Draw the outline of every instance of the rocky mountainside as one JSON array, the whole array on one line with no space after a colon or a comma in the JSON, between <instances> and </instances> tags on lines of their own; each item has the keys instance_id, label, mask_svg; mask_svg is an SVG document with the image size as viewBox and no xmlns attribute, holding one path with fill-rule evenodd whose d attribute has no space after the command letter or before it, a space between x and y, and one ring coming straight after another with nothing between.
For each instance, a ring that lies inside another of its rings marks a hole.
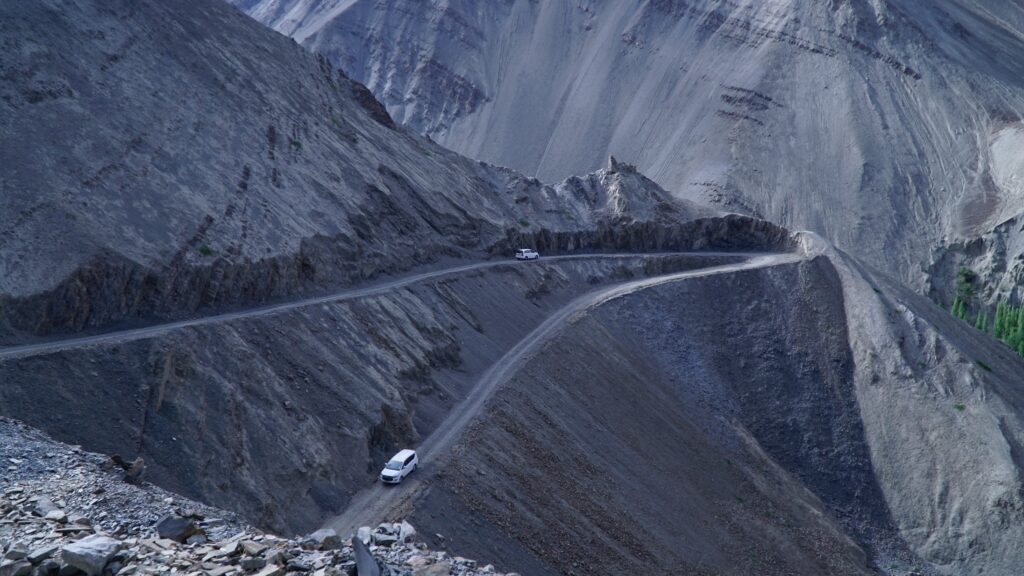
<instances>
[{"instance_id":1,"label":"rocky mountainside","mask_svg":"<svg viewBox=\"0 0 1024 576\"><path fill-rule=\"evenodd\" d=\"M0 521L5 573L200 571L211 575L348 572L360 540L391 570L425 576L518 571L525 574L1011 575L1024 565L1022 359L1006 347L847 253L761 220L716 212L673 195L597 145L602 169L554 185L460 156L397 123L367 89L315 55L218 0L42 0L0 4L0 76L0 413L34 429L0 418ZM914 87L944 80L933 65L941 50L921 40L945 28L939 10L918 14L903 0L884 3L696 3L450 3L424 17L426 3L346 2L318 5L326 23L387 13L409 19L407 38L445 25L447 40L468 42L474 13L488 26L530 31L544 52L587 37L615 39L616 57L591 59L592 70L645 71L642 56L713 76L738 57L751 73L723 86L694 74L677 86L670 74L654 93L641 81L596 93L575 77L596 102L626 102L640 121L623 128L614 114L571 117L564 85L547 82L566 97L564 108L538 99L524 128L552 117L601 144L601 125L616 134L672 125L651 106L632 108L632 97L709 95L720 112L693 117L708 145L658 145L677 154L704 154L733 182L736 205L796 221L805 214L827 228L842 221L871 247L920 233L892 256L902 263L955 227L938 202L968 200L938 186L938 158L955 158L972 133L941 132L956 123L942 101L998 94L1012 108L1014 59L977 65L971 74L1007 75L1001 83L957 85L932 100ZM943 3L969 45L987 27L1014 29L1014 9ZM376 483L383 460L404 447L421 447L424 465L398 487ZM788 173L808 119L837 122L806 150L814 162ZM491 93L471 115L455 111L433 133L450 138L501 100ZM992 245L1016 246L1010 218L980 248L964 239L962 252L983 258ZM306 4L251 4L247 8L297 18ZM508 250L526 243L544 251L541 261L511 262ZM780 80L780 71L805 88L829 74L829 91L806 95ZM767 192L746 197L738 184L762 170ZM542 57L491 41L518 67ZM886 193L872 197L827 183L846 178ZM677 54L646 40L657 34L680 39ZM424 547L407 543L404 519L419 528ZM855 84L846 69L865 70L876 83ZM856 86L894 89L871 94L872 109ZM340 532L299 539L327 523ZM985 99L978 115L1004 109ZM926 107L937 124L915 124ZM882 121L893 142L875 140ZM966 48L945 57L971 62ZM824 166L830 150L845 163ZM851 106L837 115L834 98Z\"/></svg>"},{"instance_id":2,"label":"rocky mountainside","mask_svg":"<svg viewBox=\"0 0 1024 576\"><path fill-rule=\"evenodd\" d=\"M12 339L156 317L175 317L199 310L253 303L348 284L448 258L486 255L524 234L595 231L604 223L677 223L716 213L675 199L631 168L611 161L606 169L553 186L462 157L398 127L368 91L319 58L223 4L214 2L83 2L48 0L0 6L0 135L0 166L0 334Z\"/></svg>"},{"instance_id":3,"label":"rocky mountainside","mask_svg":"<svg viewBox=\"0 0 1024 576\"><path fill-rule=\"evenodd\" d=\"M107 458L53 441L35 430L11 420L0 418L0 459L5 465L0 503L0 573L13 576L189 573L193 574L281 576L287 573L309 573L319 576L349 575L357 565L355 543L328 529L290 540L261 532L234 519L234 515L179 497L138 479L130 483L117 472L118 466ZM498 575L492 566L478 566L475 561L428 550L417 538L411 523L403 522L362 528L356 538L363 540L372 562L385 574L400 573L421 576L456 574L461 576Z\"/></svg>"},{"instance_id":4,"label":"rocky mountainside","mask_svg":"<svg viewBox=\"0 0 1024 576\"><path fill-rule=\"evenodd\" d=\"M609 153L622 157L680 196L716 202L727 209L757 214L793 228L814 230L872 263L894 267L917 289L931 273L940 287L950 281L949 269L968 261L992 288L1014 289L1022 271L1020 240L1006 241L980 255L960 243L993 230L1024 212L1024 169L1019 152L1024 141L1024 4L1003 0L829 0L588 0L570 3L546 0L404 2L399 0L231 0L250 15L328 57L377 94L395 119L460 152L549 180L595 169ZM1019 239L1019 225L1008 234Z\"/></svg>"}]
</instances>

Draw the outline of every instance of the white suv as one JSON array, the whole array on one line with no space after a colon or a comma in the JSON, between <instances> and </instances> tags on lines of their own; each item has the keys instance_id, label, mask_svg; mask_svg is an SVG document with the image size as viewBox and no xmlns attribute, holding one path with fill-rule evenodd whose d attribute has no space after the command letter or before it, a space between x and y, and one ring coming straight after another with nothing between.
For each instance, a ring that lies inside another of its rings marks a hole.
<instances>
[{"instance_id":1,"label":"white suv","mask_svg":"<svg viewBox=\"0 0 1024 576\"><path fill-rule=\"evenodd\" d=\"M523 248L516 251L515 258L518 260L530 260L537 259L540 257L539 253L532 249Z\"/></svg>"},{"instance_id":2,"label":"white suv","mask_svg":"<svg viewBox=\"0 0 1024 576\"><path fill-rule=\"evenodd\" d=\"M380 478L382 482L394 484L400 483L402 479L413 471L418 467L418 458L416 452L408 449L404 449L397 453L385 466L381 473Z\"/></svg>"}]
</instances>

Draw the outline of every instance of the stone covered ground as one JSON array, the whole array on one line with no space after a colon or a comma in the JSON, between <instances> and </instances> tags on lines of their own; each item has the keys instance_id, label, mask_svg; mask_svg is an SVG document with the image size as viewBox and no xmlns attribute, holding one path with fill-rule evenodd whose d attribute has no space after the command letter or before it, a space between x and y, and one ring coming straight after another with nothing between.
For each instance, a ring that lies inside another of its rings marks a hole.
<instances>
[{"instance_id":1,"label":"stone covered ground","mask_svg":"<svg viewBox=\"0 0 1024 576\"><path fill-rule=\"evenodd\" d=\"M10 419L0 418L0 548L3 554L0 576L170 574L225 576L249 574L268 576L308 574L317 576L357 574L351 539L323 529L305 537L285 538L263 532L238 521L233 514L182 498L145 482L144 461L125 463L116 455L104 456L53 441L41 432ZM495 575L493 566L478 566L474 561L427 549L425 545L416 541L415 528L406 522L361 528L356 536L364 540L384 576Z\"/></svg>"}]
</instances>

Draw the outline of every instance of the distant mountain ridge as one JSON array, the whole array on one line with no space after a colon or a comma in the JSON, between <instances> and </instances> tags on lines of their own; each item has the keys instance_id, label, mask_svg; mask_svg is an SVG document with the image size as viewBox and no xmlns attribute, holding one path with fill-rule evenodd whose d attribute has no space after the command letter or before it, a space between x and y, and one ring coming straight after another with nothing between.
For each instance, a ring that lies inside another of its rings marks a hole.
<instances>
[{"instance_id":1,"label":"distant mountain ridge","mask_svg":"<svg viewBox=\"0 0 1024 576\"><path fill-rule=\"evenodd\" d=\"M682 222L718 212L676 199L636 171L609 169L555 186L463 157L396 125L370 92L325 61L223 4L212 2L114 2L106 8L94 3L50 0L0 6L0 74L6 79L0 87L0 164L7 168L0 179L0 335L79 330L133 318L187 314L201 308L240 305L336 287L448 257L483 257L519 235L597 230L602 222Z\"/></svg>"},{"instance_id":2,"label":"distant mountain ridge","mask_svg":"<svg viewBox=\"0 0 1024 576\"><path fill-rule=\"evenodd\" d=\"M610 153L634 163L659 184L683 197L717 203L725 209L756 214L788 226L819 231L843 248L893 270L920 290L929 274L946 274L946 260L965 261L957 246L1024 212L1024 123L1024 3L1003 0L777 1L658 0L502 1L234 0L247 13L326 56L368 86L399 121L464 154L552 180L594 169ZM969 259L990 284L1008 290L1022 269L1013 250L1001 263Z\"/></svg>"}]
</instances>

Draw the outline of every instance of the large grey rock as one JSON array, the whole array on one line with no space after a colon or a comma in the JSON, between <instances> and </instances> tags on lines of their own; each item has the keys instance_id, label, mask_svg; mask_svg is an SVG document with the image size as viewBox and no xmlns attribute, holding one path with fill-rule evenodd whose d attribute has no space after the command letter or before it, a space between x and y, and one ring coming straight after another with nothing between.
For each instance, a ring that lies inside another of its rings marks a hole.
<instances>
[{"instance_id":1,"label":"large grey rock","mask_svg":"<svg viewBox=\"0 0 1024 576\"><path fill-rule=\"evenodd\" d=\"M0 565L0 576L25 576L32 572L33 566L29 561L23 560L4 560Z\"/></svg>"},{"instance_id":2,"label":"large grey rock","mask_svg":"<svg viewBox=\"0 0 1024 576\"><path fill-rule=\"evenodd\" d=\"M410 523L403 519L400 524L398 535L400 542L405 543L409 541L414 538L416 534L416 530Z\"/></svg>"},{"instance_id":3,"label":"large grey rock","mask_svg":"<svg viewBox=\"0 0 1024 576\"><path fill-rule=\"evenodd\" d=\"M22 542L17 542L10 545L3 557L5 560L20 560L26 558L30 551L26 544Z\"/></svg>"},{"instance_id":4,"label":"large grey rock","mask_svg":"<svg viewBox=\"0 0 1024 576\"><path fill-rule=\"evenodd\" d=\"M123 543L116 539L101 535L92 535L64 547L61 556L65 564L72 566L91 576L100 574L109 561L122 549Z\"/></svg>"},{"instance_id":5,"label":"large grey rock","mask_svg":"<svg viewBox=\"0 0 1024 576\"><path fill-rule=\"evenodd\" d=\"M54 544L52 545L47 545L33 550L28 554L27 559L29 561L33 564L39 564L43 561L51 557L60 548Z\"/></svg>"},{"instance_id":6,"label":"large grey rock","mask_svg":"<svg viewBox=\"0 0 1024 576\"><path fill-rule=\"evenodd\" d=\"M184 542L193 535L201 534L201 530L192 519L173 515L167 515L160 519L154 527L161 538L166 538L180 542Z\"/></svg>"},{"instance_id":7,"label":"large grey rock","mask_svg":"<svg viewBox=\"0 0 1024 576\"><path fill-rule=\"evenodd\" d=\"M335 529L325 528L316 531L308 535L305 539L313 548L320 550L327 550L340 549L342 546L342 539Z\"/></svg>"},{"instance_id":8,"label":"large grey rock","mask_svg":"<svg viewBox=\"0 0 1024 576\"><path fill-rule=\"evenodd\" d=\"M42 517L47 517L49 514L61 512L59 508L51 499L45 497L41 497L35 502L33 510L36 514Z\"/></svg>"}]
</instances>

